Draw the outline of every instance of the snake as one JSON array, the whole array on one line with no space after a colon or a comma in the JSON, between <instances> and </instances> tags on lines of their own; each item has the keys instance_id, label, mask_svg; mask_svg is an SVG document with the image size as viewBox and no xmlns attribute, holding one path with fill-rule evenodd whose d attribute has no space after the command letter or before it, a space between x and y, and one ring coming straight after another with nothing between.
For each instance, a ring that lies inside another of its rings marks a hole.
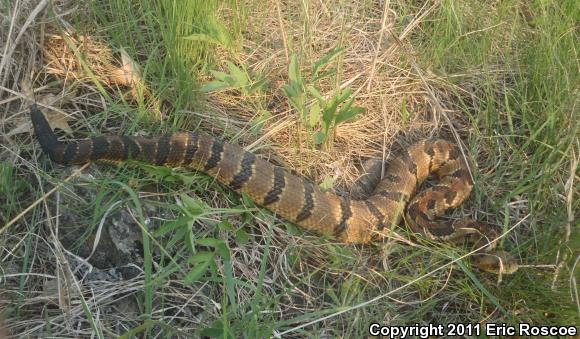
<instances>
[{"instance_id":1,"label":"snake","mask_svg":"<svg viewBox=\"0 0 580 339\"><path fill-rule=\"evenodd\" d=\"M105 135L68 143L59 141L42 112L33 104L30 109L33 128L41 148L53 162L63 165L77 165L100 161L117 163L129 160L134 160L154 165L175 168L180 167L203 172L238 193L245 194L255 203L271 211L276 215L312 233L334 237L339 242L351 244L366 244L388 236L392 229L404 220L413 232L421 233L430 239L455 243L467 241L481 248L475 254L475 266L486 272L511 274L517 270L517 263L504 251L494 251L500 232L490 225L473 219L460 219L452 220L441 218L445 213L460 206L469 196L473 188L473 181L466 161L457 145L444 139L423 139L406 148L390 161L373 191L366 199L358 199L326 190L282 167L276 166L239 146L201 132L178 132L152 137L117 135ZM430 187L420 190L421 184L432 175L436 176L438 182Z\"/></svg>"}]
</instances>

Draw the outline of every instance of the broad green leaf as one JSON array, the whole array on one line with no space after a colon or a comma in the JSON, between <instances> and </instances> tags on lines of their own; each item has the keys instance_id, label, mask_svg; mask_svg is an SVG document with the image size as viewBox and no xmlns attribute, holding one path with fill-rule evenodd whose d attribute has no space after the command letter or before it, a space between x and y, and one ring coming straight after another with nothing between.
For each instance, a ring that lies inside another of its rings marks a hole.
<instances>
[{"instance_id":1,"label":"broad green leaf","mask_svg":"<svg viewBox=\"0 0 580 339\"><path fill-rule=\"evenodd\" d=\"M215 265L215 253L206 251L200 251L189 258L188 261L191 264L197 264L194 268L189 271L185 278L185 282L192 283L198 280L206 273L209 268L213 268Z\"/></svg>"},{"instance_id":2,"label":"broad green leaf","mask_svg":"<svg viewBox=\"0 0 580 339\"><path fill-rule=\"evenodd\" d=\"M293 235L298 235L303 234L302 230L293 224L291 223L285 223L285 227L288 234Z\"/></svg>"},{"instance_id":3,"label":"broad green leaf","mask_svg":"<svg viewBox=\"0 0 580 339\"><path fill-rule=\"evenodd\" d=\"M231 45L232 40L229 29L219 20L215 20L215 18L210 18L208 23L208 27L210 30L210 36L221 43L223 46L228 47Z\"/></svg>"},{"instance_id":4,"label":"broad green leaf","mask_svg":"<svg viewBox=\"0 0 580 339\"><path fill-rule=\"evenodd\" d=\"M300 71L300 66L297 59L296 55L292 55L290 62L289 69L289 79L293 82L297 83L301 87L303 87L303 82Z\"/></svg>"},{"instance_id":5,"label":"broad green leaf","mask_svg":"<svg viewBox=\"0 0 580 339\"><path fill-rule=\"evenodd\" d=\"M190 216L183 216L173 221L169 221L165 223L158 229L153 233L154 237L159 237L176 230L182 227L187 226L191 223L192 219Z\"/></svg>"},{"instance_id":6,"label":"broad green leaf","mask_svg":"<svg viewBox=\"0 0 580 339\"><path fill-rule=\"evenodd\" d=\"M249 80L247 74L237 66L231 62L230 61L226 61L227 64L230 71L231 76L234 78L236 87L241 87L246 86L249 82Z\"/></svg>"},{"instance_id":7,"label":"broad green leaf","mask_svg":"<svg viewBox=\"0 0 580 339\"><path fill-rule=\"evenodd\" d=\"M341 48L338 47L334 48L325 55L318 60L313 66L312 73L316 75L321 68L325 66L344 51L344 48Z\"/></svg>"},{"instance_id":8,"label":"broad green leaf","mask_svg":"<svg viewBox=\"0 0 580 339\"><path fill-rule=\"evenodd\" d=\"M218 239L216 238L208 237L206 238L201 238L196 241L196 243L203 246L212 247L216 248L224 243L223 240Z\"/></svg>"},{"instance_id":9,"label":"broad green leaf","mask_svg":"<svg viewBox=\"0 0 580 339\"><path fill-rule=\"evenodd\" d=\"M206 251L201 251L193 255L188 259L188 263L193 264L195 264L204 263L215 259L215 253Z\"/></svg>"},{"instance_id":10,"label":"broad green leaf","mask_svg":"<svg viewBox=\"0 0 580 339\"><path fill-rule=\"evenodd\" d=\"M243 192L241 196L245 207L253 208L255 207L255 203L253 201L247 193Z\"/></svg>"},{"instance_id":11,"label":"broad green leaf","mask_svg":"<svg viewBox=\"0 0 580 339\"><path fill-rule=\"evenodd\" d=\"M240 245L245 245L245 244L249 243L249 236L247 232L242 228L239 228L235 233L235 239L237 244Z\"/></svg>"},{"instance_id":12,"label":"broad green leaf","mask_svg":"<svg viewBox=\"0 0 580 339\"><path fill-rule=\"evenodd\" d=\"M205 246L212 247L216 249L218 253L223 259L228 260L230 259L230 253L229 248L228 248L226 243L222 240L214 238L200 238L202 239L197 239L196 243L200 245Z\"/></svg>"},{"instance_id":13,"label":"broad green leaf","mask_svg":"<svg viewBox=\"0 0 580 339\"><path fill-rule=\"evenodd\" d=\"M179 243L183 241L186 245L188 250L192 252L193 246L192 248L191 244L187 238L186 238L188 233L188 229L191 229L191 223L185 227L181 227L177 228L165 246L166 249L169 250L173 248Z\"/></svg>"},{"instance_id":14,"label":"broad green leaf","mask_svg":"<svg viewBox=\"0 0 580 339\"><path fill-rule=\"evenodd\" d=\"M347 88L343 90L337 100L340 104L341 103L348 99L351 95L352 94L352 90L349 88Z\"/></svg>"},{"instance_id":15,"label":"broad green leaf","mask_svg":"<svg viewBox=\"0 0 580 339\"><path fill-rule=\"evenodd\" d=\"M225 242L221 242L223 243L216 247L216 251L217 250L219 255L225 260L231 260L231 255L230 250L226 243Z\"/></svg>"},{"instance_id":16,"label":"broad green leaf","mask_svg":"<svg viewBox=\"0 0 580 339\"><path fill-rule=\"evenodd\" d=\"M299 95L299 91L294 82L292 82L283 86L283 89L287 97L290 98L295 97Z\"/></svg>"},{"instance_id":17,"label":"broad green leaf","mask_svg":"<svg viewBox=\"0 0 580 339\"><path fill-rule=\"evenodd\" d=\"M323 144L326 139L326 134L320 131L319 131L315 133L314 137L314 141L316 145L318 145Z\"/></svg>"},{"instance_id":18,"label":"broad green leaf","mask_svg":"<svg viewBox=\"0 0 580 339\"><path fill-rule=\"evenodd\" d=\"M217 225L218 230L225 231L233 231L233 226L227 219L223 219L225 220L220 221Z\"/></svg>"},{"instance_id":19,"label":"broad green leaf","mask_svg":"<svg viewBox=\"0 0 580 339\"><path fill-rule=\"evenodd\" d=\"M204 93L207 93L224 89L226 89L232 87L228 84L219 80L215 80L210 82L203 85L200 90Z\"/></svg>"},{"instance_id":20,"label":"broad green leaf","mask_svg":"<svg viewBox=\"0 0 580 339\"><path fill-rule=\"evenodd\" d=\"M311 82L313 83L333 75L336 73L336 68L332 67L316 75L311 78Z\"/></svg>"},{"instance_id":21,"label":"broad green leaf","mask_svg":"<svg viewBox=\"0 0 580 339\"><path fill-rule=\"evenodd\" d=\"M309 125L310 127L314 127L318 124L320 116L320 110L321 110L319 105L318 102L315 102L311 107L309 114Z\"/></svg>"},{"instance_id":22,"label":"broad green leaf","mask_svg":"<svg viewBox=\"0 0 580 339\"><path fill-rule=\"evenodd\" d=\"M192 174L188 172L189 173L179 173L177 174L179 177L183 182L185 186L185 187L189 187L196 181L197 177L196 175L192 175Z\"/></svg>"},{"instance_id":23,"label":"broad green leaf","mask_svg":"<svg viewBox=\"0 0 580 339\"><path fill-rule=\"evenodd\" d=\"M365 108L357 106L352 108L347 111L343 112L336 116L335 123L338 124L343 122L354 118L359 114L365 112Z\"/></svg>"},{"instance_id":24,"label":"broad green leaf","mask_svg":"<svg viewBox=\"0 0 580 339\"><path fill-rule=\"evenodd\" d=\"M230 338L228 329L227 328L221 320L217 320L212 323L210 327L202 329L200 333L201 337L218 338Z\"/></svg>"},{"instance_id":25,"label":"broad green leaf","mask_svg":"<svg viewBox=\"0 0 580 339\"><path fill-rule=\"evenodd\" d=\"M335 116L338 106L340 102L335 98L334 97L329 106L326 107L323 112L323 122L325 125L325 129L328 129L331 125L335 118Z\"/></svg>"},{"instance_id":26,"label":"broad green leaf","mask_svg":"<svg viewBox=\"0 0 580 339\"><path fill-rule=\"evenodd\" d=\"M323 181L319 186L323 189L327 190L332 189L333 185L333 178L330 176L326 175Z\"/></svg>"},{"instance_id":27,"label":"broad green leaf","mask_svg":"<svg viewBox=\"0 0 580 339\"><path fill-rule=\"evenodd\" d=\"M252 126L251 130L254 135L260 134L259 133L265 124L266 121L270 118L271 118L271 113L267 110L262 110L260 114L256 119L252 120Z\"/></svg>"},{"instance_id":28,"label":"broad green leaf","mask_svg":"<svg viewBox=\"0 0 580 339\"><path fill-rule=\"evenodd\" d=\"M308 87L307 85L307 90L318 100L321 102L325 102L325 100L317 89L311 85L309 85Z\"/></svg>"},{"instance_id":29,"label":"broad green leaf","mask_svg":"<svg viewBox=\"0 0 580 339\"><path fill-rule=\"evenodd\" d=\"M267 83L267 81L265 78L261 78L261 79L253 83L247 90L248 94L252 94L263 89Z\"/></svg>"},{"instance_id":30,"label":"broad green leaf","mask_svg":"<svg viewBox=\"0 0 580 339\"><path fill-rule=\"evenodd\" d=\"M342 114L345 112L349 111L355 99L354 97L351 97L350 100L343 105L342 106L337 114L337 116Z\"/></svg>"},{"instance_id":31,"label":"broad green leaf","mask_svg":"<svg viewBox=\"0 0 580 339\"><path fill-rule=\"evenodd\" d=\"M293 96L289 96L289 99L290 101L298 111L303 112L304 108L304 105L306 101L306 97L304 93L302 92L300 92Z\"/></svg>"},{"instance_id":32,"label":"broad green leaf","mask_svg":"<svg viewBox=\"0 0 580 339\"><path fill-rule=\"evenodd\" d=\"M180 194L181 199L184 204L184 208L185 212L192 216L199 216L203 214L206 209L208 209L208 206L204 203L200 201L193 198L186 194Z\"/></svg>"},{"instance_id":33,"label":"broad green leaf","mask_svg":"<svg viewBox=\"0 0 580 339\"><path fill-rule=\"evenodd\" d=\"M233 80L227 73L219 71L213 70L210 71L210 73L217 79L228 83L230 82L225 79L229 78Z\"/></svg>"},{"instance_id":34,"label":"broad green leaf","mask_svg":"<svg viewBox=\"0 0 580 339\"><path fill-rule=\"evenodd\" d=\"M288 98L290 102L302 115L304 111L304 106L306 99L306 97L302 87L299 86L295 81L291 81L288 85L284 85L283 89Z\"/></svg>"},{"instance_id":35,"label":"broad green leaf","mask_svg":"<svg viewBox=\"0 0 580 339\"><path fill-rule=\"evenodd\" d=\"M206 261L200 263L188 272L185 278L185 282L189 284L191 284L194 282L199 280L207 271L209 267L210 263L210 262Z\"/></svg>"}]
</instances>

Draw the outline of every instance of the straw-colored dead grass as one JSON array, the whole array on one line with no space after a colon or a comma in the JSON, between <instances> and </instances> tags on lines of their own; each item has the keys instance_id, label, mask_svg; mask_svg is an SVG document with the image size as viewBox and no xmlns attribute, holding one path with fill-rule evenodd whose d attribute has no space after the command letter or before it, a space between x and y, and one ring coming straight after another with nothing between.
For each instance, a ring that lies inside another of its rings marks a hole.
<instances>
[{"instance_id":1,"label":"straw-colored dead grass","mask_svg":"<svg viewBox=\"0 0 580 339\"><path fill-rule=\"evenodd\" d=\"M256 72L267 75L273 93L282 93L281 88L288 80L288 56L295 52L299 57L304 75L308 77L312 65L333 48L341 47L346 50L333 65L339 70L337 78L322 83L320 90L323 95L332 96L335 89L350 87L356 95L356 105L364 107L366 112L358 116L356 120L341 124L337 127L333 139L324 147L314 147L312 133L300 121L299 113L281 95L267 98L273 115L267 122L261 142L274 145L275 152L286 166L320 183L326 176L333 177L336 187L344 189L361 175L360 165L361 159L387 157L395 140L408 142L431 135L440 128L434 116L441 113L431 111L426 103L427 99L419 77L413 73L408 60L413 58L406 49L401 48L390 36L397 36L392 24L398 21L397 14L391 10L386 10L387 17L382 16L383 9L355 2L338 6L327 6L322 2L313 2L305 9L292 2L285 4L275 1L253 13L250 28L241 60ZM256 112L247 109L244 98L228 96L229 92L211 95L212 104L242 120L252 118ZM404 122L401 112L404 106L412 115ZM268 16L262 13L275 13ZM381 32L383 23L386 28ZM305 26L308 33L304 36Z\"/></svg>"},{"instance_id":2,"label":"straw-colored dead grass","mask_svg":"<svg viewBox=\"0 0 580 339\"><path fill-rule=\"evenodd\" d=\"M267 121L258 142L273 145L276 160L319 183L327 176L331 177L337 187L345 189L361 175L360 160L371 158L387 158L395 140L414 140L433 135L440 128L438 112L428 107L428 100L418 75L413 73L410 63L406 59L413 59L411 46L401 47L392 23L398 20L394 11L386 11L387 16L383 17L382 9L375 7L371 17L367 6L352 4L330 9L321 2L310 3L304 18L296 19L296 9L292 3L285 5L270 1L269 7L257 9L252 17L261 19L252 22L240 60L255 73L267 75L273 96L266 93L267 104L274 115ZM281 94L281 88L288 80L288 54L299 53L304 75L309 76L311 65L335 47L343 47L345 51L332 66L338 69L336 79L319 83L321 93L330 98L336 88L352 88L356 98L356 105L364 107L366 111L354 120L337 126L330 141L321 148L313 144L313 132L302 124L298 113ZM72 80L90 85L94 78L109 87L131 87L134 76L141 82L139 71L131 69L118 53L114 54L110 45L100 39L86 35L77 37L50 35L45 39L44 54L47 61L43 71L64 81L65 85ZM220 114L226 119L242 123L257 118L256 108L235 90L210 94L208 116ZM292 45L306 47L292 50L280 41L293 41ZM266 10L275 12L280 5L280 15L263 15ZM403 121L402 108L411 113L407 121ZM302 36L303 25L307 25L309 37ZM248 140L254 148L261 146ZM411 32L405 31L403 37ZM382 23L386 27L381 31Z\"/></svg>"},{"instance_id":3,"label":"straw-colored dead grass","mask_svg":"<svg viewBox=\"0 0 580 339\"><path fill-rule=\"evenodd\" d=\"M223 49L222 60L234 59L254 73L266 76L270 86L265 92L247 97L234 90L210 93L203 110L188 111L202 129L236 139L248 148L319 183L329 176L338 192L345 193L361 173L361 162L368 158L387 158L393 152L418 139L435 135L468 135L471 125L445 102L451 98L441 80L415 64L414 48L407 40L437 5L429 2L403 20L387 1L372 3L355 1L332 4L322 1L274 1L248 8L248 23L242 53L236 56ZM285 320L338 305L360 305L379 296L382 302L393 302L376 314L365 314L365 321L373 317L387 324L413 306L425 304L445 292L450 294L443 306L433 306L433 311L448 312L448 322L479 318L482 305L457 285L448 288L456 271L452 266L436 272L427 283L419 282L411 288L397 290L419 276L448 262L435 248L427 251L438 255L411 256L424 245L398 231L380 250L339 245L307 235L297 234L267 213L253 212L251 224L218 212L195 224L197 236L213 235L217 220L229 220L235 228L245 227L252 238L249 244L234 244L231 248L233 276L253 286L259 284L265 301L275 297L275 306L258 299L255 304L265 305L261 316ZM146 289L142 263L134 264L139 274L129 280L113 279L118 272L97 268L62 245L56 233L63 224L80 220L79 206L90 206L96 189L88 184L91 175L65 172L60 181L79 176L76 187L63 187L46 193L42 191L48 175L39 176L38 165L6 149L0 149L0 158L16 159L38 183L39 195L32 191L20 208L24 209L37 201L45 216L41 221L22 216L7 233L6 250L0 253L0 259L15 257L22 249L21 239L30 239L34 249L27 271L21 272L23 264L16 259L2 267L6 292L0 291L0 296L19 308L21 313L7 324L8 330L25 335L45 334L49 326L55 336L90 336L95 332L81 302L86 302L94 319L106 336L115 336L142 325L142 305L136 305L135 296ZM17 98L31 99L18 85L32 73L37 95L76 96L57 103L55 108L65 111L99 111L106 105L97 84L102 85L115 100L157 101L153 87L142 81L138 68L125 61L119 47L104 38L71 33L64 36L44 33L56 22L42 22L30 29L31 40L43 45L22 43L10 46L23 62L12 59L4 63L15 67L9 94L3 93L0 103L6 105L2 118L8 119L6 112L27 110L28 103L17 105ZM355 104L367 110L355 120L339 125L330 143L322 148L312 144L312 132L302 125L299 115L284 96L282 86L287 83L290 54L298 54L305 77L315 61L338 45L346 50L335 62L338 78L320 83L320 92L329 97L336 88L351 87L356 96ZM220 303L225 297L223 284L207 282L189 284L168 278L156 292L163 301L163 309L156 307L151 318L185 333L208 327L223 315ZM151 229L178 217L148 200L181 202L177 195L155 187L152 192L145 189L139 193L152 221ZM208 189L188 193L214 207L230 207L232 203L208 182ZM320 328L350 329L358 324L360 313L351 318L330 317L321 321ZM239 285L236 289L238 303L244 306L254 300L255 290ZM258 135L251 134L252 123L266 109L272 114ZM57 2L58 13L68 13L57 20L71 20L71 15L84 15L68 5ZM24 7L11 12L14 17L3 17L4 21L16 20L21 26L30 11ZM514 223L529 211L518 204L513 212ZM350 284L367 283L363 292L349 290ZM24 138L25 150L35 150L32 138ZM485 314L494 317L500 312L484 309ZM260 269L265 260L268 264L263 278ZM124 213L131 215L132 207L121 207ZM427 313L422 321L429 322L433 316ZM405 21L405 30L398 29L400 21ZM109 222L107 211L100 221ZM328 291L338 294L336 302ZM98 234L89 240L100 242ZM145 107L161 107L157 102ZM68 212L77 218L64 218ZM48 227L39 229L38 222ZM8 125L2 120L0 129ZM295 323L286 326L303 326Z\"/></svg>"},{"instance_id":4,"label":"straw-colored dead grass","mask_svg":"<svg viewBox=\"0 0 580 339\"><path fill-rule=\"evenodd\" d=\"M244 98L236 90L210 94L206 112L196 114L209 120L201 126L219 134L220 125L210 124L219 115L226 122L226 136L242 131L241 141L276 161L320 183L327 176L333 178L335 187L343 191L360 175L360 161L370 157L387 157L395 140L411 140L430 135L439 126L433 122L419 78L411 72L403 50L386 38L392 33L388 24L396 19L394 11L387 11L388 17L382 18L383 8L364 8L354 3L334 8L326 6L321 2L314 3L298 18L297 3L269 2L265 8L255 8L249 16L260 19L249 28L240 60L252 71L266 75L271 87L264 95L272 115L258 136L250 135L248 121L257 115L252 98ZM53 230L58 228L60 216L54 221L49 221L51 245L40 239L35 258L50 257L55 262L32 265L40 273L30 272L29 289L39 290L39 294L24 297L18 306L24 310L19 319L8 323L8 329L27 335L46 328L45 318L50 318L54 333L60 335L89 336L92 331L78 298L82 295L88 305L95 305L108 315L102 320L98 310L91 311L109 335L119 334L136 325L139 314L129 295L144 289L142 274L128 280L98 282L84 273L82 279L72 271L94 267L72 253L61 244ZM275 231L267 260L276 266L263 280L264 293L275 295L293 285L293 292L280 300L276 309L281 316L287 317L317 310L324 304L324 286L319 282L349 279L350 273L339 267L326 267L329 255L344 256L346 262L353 260L349 253L354 251L361 271L375 272L364 279L376 287L392 285L377 273L390 267L386 258L370 258L364 249L349 248L346 255L332 252L334 247L323 246L302 237L290 235L281 225L268 226L273 220L263 221L258 215L255 223L263 234ZM76 98L71 99L75 106L86 105L96 109L100 104L92 98L100 96L95 81L116 93L117 87L131 92L132 82L120 54L103 39L85 35L68 34L64 36L47 34L42 37L44 65L34 65L36 79L58 78L60 85L42 89L44 95L66 93L69 86L75 87ZM329 96L335 88L351 87L356 95L356 104L367 109L356 120L339 125L331 142L324 148L313 147L312 133L301 125L298 115L281 93L281 86L288 81L288 55L298 52L306 77L312 64L332 48L342 46L346 50L339 59L336 82L321 83L320 92ZM218 305L220 288L214 289L211 285L187 286L174 281L163 291L169 317L161 314L154 318L183 329L193 329L208 325L194 315L209 305ZM233 268L236 276L254 283L258 281L260 264L264 257L263 235L255 234L258 243L232 248ZM412 115L404 123L400 113L403 103ZM250 299L253 293L240 289L240 303ZM57 195L57 202L74 205L76 200ZM212 206L227 205L213 194ZM211 313L218 320L221 312L217 306ZM37 312L49 305L49 310L40 318ZM72 103L62 100L59 109ZM411 293L406 296L412 301L418 297ZM302 36L306 24L309 36ZM7 298L16 301L10 292ZM313 275L320 277L310 281Z\"/></svg>"}]
</instances>

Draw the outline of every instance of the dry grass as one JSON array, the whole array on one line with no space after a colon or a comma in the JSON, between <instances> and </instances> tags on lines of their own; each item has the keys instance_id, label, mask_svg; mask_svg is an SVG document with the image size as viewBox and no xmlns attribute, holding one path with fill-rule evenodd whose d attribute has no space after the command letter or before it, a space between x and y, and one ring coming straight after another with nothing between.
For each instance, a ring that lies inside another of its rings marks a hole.
<instances>
[{"instance_id":1,"label":"dry grass","mask_svg":"<svg viewBox=\"0 0 580 339\"><path fill-rule=\"evenodd\" d=\"M382 8L369 8L369 4L350 4L330 9L320 1L309 4L307 9L297 12L294 4L285 6L275 1L268 4L268 9L260 8L251 16L258 19L252 22L243 52L239 57L242 63L259 73L267 74L271 84L271 93L280 93L288 78L288 54L298 53L305 73L309 72L310 66L335 47L344 47L345 51L337 62L339 76L321 85L322 93L330 96L335 88L351 87L356 95L356 103L366 109L366 113L354 121L339 125L331 147L321 149L312 145L310 132L301 124L298 114L284 99L277 97L267 99L273 114L260 141L274 146L275 152L284 164L320 183L326 174L331 176L339 187L349 186L360 174L360 161L367 158L387 156L395 140L416 140L433 134L441 128L439 113L434 116L428 112L425 93L418 75L413 73L409 64L405 59L412 59L412 52L399 47L398 43L391 43L388 48L379 46L381 38L397 34L386 26L383 33L380 28L383 21L392 23L398 20L395 13L388 11L386 19L382 17ZM210 98L212 106L240 120L247 120L255 117L255 111L248 109L247 98L226 95L220 93ZM400 113L404 101L412 116L404 122ZM276 13L280 6L280 16L263 16L263 12ZM303 47L289 51L283 47L289 44ZM303 26L308 28L308 37L303 35ZM401 134L408 136L401 139Z\"/></svg>"},{"instance_id":2,"label":"dry grass","mask_svg":"<svg viewBox=\"0 0 580 339\"><path fill-rule=\"evenodd\" d=\"M390 240L373 247L350 247L305 234L228 193L207 177L146 167L138 169L93 168L82 171L58 168L52 171L24 126L31 98L60 98L45 105L47 109L83 118L72 125L76 136L135 130L133 112L121 111L128 106L156 112L143 120L151 126L137 133L158 132L160 117L172 128L171 103L164 103L157 84L147 83L148 75L129 67L112 41L88 28L86 33L71 31L76 17L88 18L89 10L67 2L23 1L1 4L3 34L0 70L0 128L2 132L0 160L13 166L3 172L14 184L12 205L3 200L0 234L0 308L8 319L6 329L16 336L97 337L170 334L180 337L219 334L256 336L358 336L364 334L371 320L387 324L464 322L527 321L526 294L518 295L517 282L524 281L529 271L509 281L516 296L507 302L511 289L495 284L494 277L476 277L465 264L451 265L451 260L461 256L461 250L429 243L398 229ZM345 193L362 172L361 162L369 157L384 158L416 140L436 135L465 140L481 133L457 98L473 98L468 109L477 109L480 97L476 79L502 81L511 77L500 69L454 75L464 82L453 84L420 65L420 50L410 39L419 33L442 4L428 2L402 17L402 6L385 0L382 5L361 2L325 3L275 0L246 6L248 20L241 52L217 46L218 59L231 60L268 79L269 89L249 97L236 90L210 93L202 105L196 103L174 114L187 117L178 129L200 128L238 143L321 184L329 176L338 192ZM297 53L305 75L313 63L337 45L346 49L335 62L337 76L320 84L321 94L330 96L336 88L352 87L357 104L367 110L354 121L340 124L330 145L321 148L312 145L312 136L282 93L282 87L288 80L289 55ZM144 245L135 247L134 239L112 239L145 254L119 252L119 264L132 273L95 264L92 248L107 242L104 227L113 224L129 225L135 234L147 234L190 211L181 192L200 200L205 214L194 221L193 239L216 238L228 242L230 259L218 255L215 275L189 283L183 279L194 265L188 264L187 237L172 249L166 237L137 237ZM527 195L513 197L500 209L487 201L507 195L511 187L498 183L492 194L482 188L474 199L478 218L507 226L509 242L519 245L535 241L531 218ZM489 165L489 147L462 143L465 152L486 163L477 179L484 180L505 166L505 157ZM564 198L569 217L574 220L573 183L578 154L570 149L572 159ZM258 135L251 132L255 121L266 109L271 115ZM570 274L562 263L554 275L553 266L536 268L559 281L558 274ZM147 52L140 51L134 61L144 69ZM81 241L67 244L62 235L68 232ZM88 233L72 233L70 225L89 228ZM240 228L248 235L249 243L239 239ZM46 5L60 15L48 16ZM139 204L127 197L132 193L139 197ZM64 183L52 190L48 183ZM120 108L110 103L128 102ZM571 230L562 243L569 244ZM28 92L24 88L26 83L34 84ZM220 62L210 67L221 69ZM9 133L20 127L21 133ZM112 180L128 184L122 187Z\"/></svg>"}]
</instances>

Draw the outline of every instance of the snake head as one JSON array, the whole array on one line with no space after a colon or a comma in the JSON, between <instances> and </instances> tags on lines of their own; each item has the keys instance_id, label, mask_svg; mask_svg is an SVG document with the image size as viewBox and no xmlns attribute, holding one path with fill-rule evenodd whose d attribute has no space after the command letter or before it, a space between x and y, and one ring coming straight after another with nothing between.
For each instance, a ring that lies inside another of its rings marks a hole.
<instances>
[{"instance_id":1,"label":"snake head","mask_svg":"<svg viewBox=\"0 0 580 339\"><path fill-rule=\"evenodd\" d=\"M481 252L474 254L474 265L478 268L486 272L498 274L511 274L515 273L518 269L517 261L508 253L504 251L496 251L492 252L484 253Z\"/></svg>"}]
</instances>

